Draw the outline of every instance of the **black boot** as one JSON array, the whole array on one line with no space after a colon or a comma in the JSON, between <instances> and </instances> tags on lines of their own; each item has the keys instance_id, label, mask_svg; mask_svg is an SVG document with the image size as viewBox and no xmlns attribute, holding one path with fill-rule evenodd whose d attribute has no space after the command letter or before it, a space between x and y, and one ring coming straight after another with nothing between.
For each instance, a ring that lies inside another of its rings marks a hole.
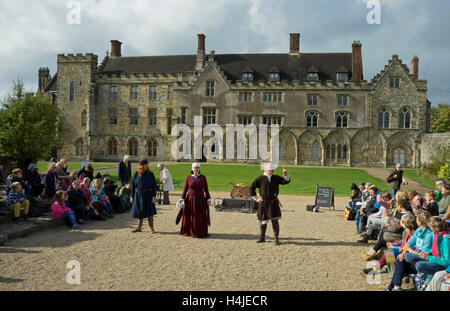
<instances>
[{"instance_id":1,"label":"black boot","mask_svg":"<svg viewBox=\"0 0 450 311\"><path fill-rule=\"evenodd\" d=\"M261 243L265 242L265 236L267 225L268 224L261 224L260 229L260 238L257 242L257 243Z\"/></svg>"},{"instance_id":2,"label":"black boot","mask_svg":"<svg viewBox=\"0 0 450 311\"><path fill-rule=\"evenodd\" d=\"M278 220L272 220L272 222L275 238L275 245L279 245L281 244L279 240L279 233L280 229L279 225Z\"/></svg>"}]
</instances>

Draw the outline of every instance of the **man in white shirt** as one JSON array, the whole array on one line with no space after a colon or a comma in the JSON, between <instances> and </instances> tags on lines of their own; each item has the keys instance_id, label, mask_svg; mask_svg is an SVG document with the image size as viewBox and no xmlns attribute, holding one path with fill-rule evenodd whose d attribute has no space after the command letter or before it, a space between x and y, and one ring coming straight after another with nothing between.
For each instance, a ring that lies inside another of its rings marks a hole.
<instances>
[{"instance_id":1,"label":"man in white shirt","mask_svg":"<svg viewBox=\"0 0 450 311\"><path fill-rule=\"evenodd\" d=\"M168 205L170 204L169 195L169 191L170 191L174 190L174 186L172 180L169 170L161 163L160 162L157 166L160 171L160 181L163 185L163 189L162 189L164 194L163 205Z\"/></svg>"}]
</instances>

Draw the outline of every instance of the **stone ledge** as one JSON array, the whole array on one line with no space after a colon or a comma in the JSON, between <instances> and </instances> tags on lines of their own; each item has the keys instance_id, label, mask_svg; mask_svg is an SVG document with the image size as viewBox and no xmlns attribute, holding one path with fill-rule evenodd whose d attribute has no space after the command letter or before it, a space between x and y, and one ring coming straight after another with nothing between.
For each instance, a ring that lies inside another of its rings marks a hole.
<instances>
[{"instance_id":1,"label":"stone ledge","mask_svg":"<svg viewBox=\"0 0 450 311\"><path fill-rule=\"evenodd\" d=\"M63 220L58 220L50 216L43 216L36 218L29 218L29 222L25 222L21 218L21 224L15 224L10 222L4 224L0 224L0 232L7 234L10 240L18 238L22 238L27 236L33 233L60 226L65 224Z\"/></svg>"}]
</instances>

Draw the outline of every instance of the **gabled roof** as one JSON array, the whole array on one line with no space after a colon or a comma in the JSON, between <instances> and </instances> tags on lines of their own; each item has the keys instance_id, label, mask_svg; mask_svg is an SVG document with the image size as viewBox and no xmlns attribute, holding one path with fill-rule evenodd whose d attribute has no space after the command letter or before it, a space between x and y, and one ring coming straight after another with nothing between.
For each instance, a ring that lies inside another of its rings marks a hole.
<instances>
[{"instance_id":1,"label":"gabled roof","mask_svg":"<svg viewBox=\"0 0 450 311\"><path fill-rule=\"evenodd\" d=\"M343 66L339 67L336 71L338 73L345 73L349 72L349 70Z\"/></svg>"},{"instance_id":2,"label":"gabled roof","mask_svg":"<svg viewBox=\"0 0 450 311\"><path fill-rule=\"evenodd\" d=\"M254 80L266 80L266 76L274 67L279 71L281 80L295 80L306 81L307 70L313 66L319 66L321 79L336 81L336 75L337 69L341 67L352 68L352 53L305 53L300 55L280 54L218 54L214 55L214 60L229 80L233 82L242 78L242 73L251 68L254 75ZM197 55L178 55L174 56L156 56L134 57L110 57L102 69L102 73L141 73L150 72L154 73L181 72L191 72L195 71L196 59Z\"/></svg>"},{"instance_id":3,"label":"gabled roof","mask_svg":"<svg viewBox=\"0 0 450 311\"><path fill-rule=\"evenodd\" d=\"M314 65L310 67L307 72L310 73L318 73L319 71Z\"/></svg>"}]
</instances>

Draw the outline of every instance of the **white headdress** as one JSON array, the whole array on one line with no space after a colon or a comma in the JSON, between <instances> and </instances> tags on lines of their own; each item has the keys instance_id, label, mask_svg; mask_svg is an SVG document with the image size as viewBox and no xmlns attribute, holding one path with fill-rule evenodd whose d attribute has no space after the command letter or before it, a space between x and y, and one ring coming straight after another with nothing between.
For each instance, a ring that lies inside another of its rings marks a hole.
<instances>
[{"instance_id":1,"label":"white headdress","mask_svg":"<svg viewBox=\"0 0 450 311\"><path fill-rule=\"evenodd\" d=\"M194 167L199 167L200 169L200 164L197 162L196 162L192 164L192 169L193 171Z\"/></svg>"}]
</instances>

